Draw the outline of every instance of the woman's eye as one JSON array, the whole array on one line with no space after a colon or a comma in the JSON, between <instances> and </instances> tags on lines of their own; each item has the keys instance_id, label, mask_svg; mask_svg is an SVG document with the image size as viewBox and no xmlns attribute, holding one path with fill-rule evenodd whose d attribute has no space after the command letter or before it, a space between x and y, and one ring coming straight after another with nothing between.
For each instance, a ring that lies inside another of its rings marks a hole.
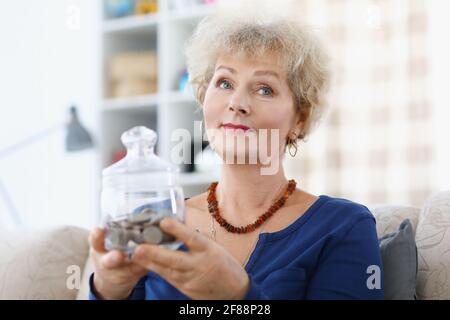
<instances>
[{"instance_id":1,"label":"woman's eye","mask_svg":"<svg viewBox=\"0 0 450 320\"><path fill-rule=\"evenodd\" d=\"M269 87L262 87L258 89L258 93L259 91L262 95L267 96L272 96L273 94L273 90Z\"/></svg>"},{"instance_id":2,"label":"woman's eye","mask_svg":"<svg viewBox=\"0 0 450 320\"><path fill-rule=\"evenodd\" d=\"M218 84L220 88L224 89L228 89L232 88L231 84L226 80L219 80Z\"/></svg>"},{"instance_id":3,"label":"woman's eye","mask_svg":"<svg viewBox=\"0 0 450 320\"><path fill-rule=\"evenodd\" d=\"M220 79L217 83L217 85L219 88L228 90L233 88L231 83L227 80L225 79ZM262 86L264 87L260 87L257 91L264 96L273 96L274 92L273 91L270 87L266 86Z\"/></svg>"}]
</instances>

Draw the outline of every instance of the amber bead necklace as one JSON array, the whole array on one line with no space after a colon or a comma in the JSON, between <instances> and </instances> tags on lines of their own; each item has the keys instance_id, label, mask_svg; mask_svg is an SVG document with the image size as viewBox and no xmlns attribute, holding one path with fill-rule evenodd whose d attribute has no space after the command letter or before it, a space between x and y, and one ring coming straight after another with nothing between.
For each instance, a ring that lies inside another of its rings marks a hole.
<instances>
[{"instance_id":1,"label":"amber bead necklace","mask_svg":"<svg viewBox=\"0 0 450 320\"><path fill-rule=\"evenodd\" d=\"M227 232L234 233L243 234L252 232L258 228L285 204L286 201L296 188L296 182L294 179L290 179L286 188L286 189L281 197L276 200L274 204L264 213L258 217L256 221L252 223L245 226L236 227L229 223L226 219L221 216L218 206L218 202L216 196L216 189L219 182L213 182L208 188L208 195L207 199L208 205L208 209L213 218L217 221L220 226L224 228Z\"/></svg>"},{"instance_id":2,"label":"amber bead necklace","mask_svg":"<svg viewBox=\"0 0 450 320\"><path fill-rule=\"evenodd\" d=\"M289 180L288 186L282 196L263 214L253 223L243 227L236 227L227 222L220 214L218 207L218 203L215 194L216 189L218 182L212 183L208 189L208 209L211 215L211 229L212 237L216 243L216 231L214 226L214 222L217 221L226 231L239 234L252 232L260 226L285 204L286 201L296 188L296 184L295 180ZM259 236L265 227L264 225L259 232L242 265L244 268L248 262L252 252L253 252L258 242Z\"/></svg>"}]
</instances>

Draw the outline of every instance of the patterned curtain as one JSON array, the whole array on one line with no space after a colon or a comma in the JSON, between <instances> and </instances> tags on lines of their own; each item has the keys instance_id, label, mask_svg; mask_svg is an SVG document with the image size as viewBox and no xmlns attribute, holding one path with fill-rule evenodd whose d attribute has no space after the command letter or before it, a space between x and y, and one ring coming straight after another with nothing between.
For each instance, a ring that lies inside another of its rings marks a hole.
<instances>
[{"instance_id":1,"label":"patterned curtain","mask_svg":"<svg viewBox=\"0 0 450 320\"><path fill-rule=\"evenodd\" d=\"M431 132L432 118L432 108L429 89L429 56L427 50L427 12L426 0L307 0L296 2L299 19L319 27L324 33L333 61L333 83L329 98L330 109L319 126L306 143L301 143L297 157L286 156L286 172L288 176L296 178L300 187L309 192L345 198L365 204L393 203L420 206L433 189L433 183L431 173L435 159L435 155Z\"/></svg>"}]
</instances>

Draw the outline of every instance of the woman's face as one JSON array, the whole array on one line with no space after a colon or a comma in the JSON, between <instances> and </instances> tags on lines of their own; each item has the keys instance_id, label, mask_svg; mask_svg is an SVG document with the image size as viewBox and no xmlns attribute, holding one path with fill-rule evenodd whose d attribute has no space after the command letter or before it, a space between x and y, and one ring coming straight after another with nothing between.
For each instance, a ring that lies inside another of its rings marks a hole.
<instances>
[{"instance_id":1,"label":"woman's face","mask_svg":"<svg viewBox=\"0 0 450 320\"><path fill-rule=\"evenodd\" d=\"M225 163L240 163L238 159L245 156L245 163L264 163L267 156L280 158L284 153L286 138L297 122L293 96L287 82L287 76L283 69L274 62L278 60L275 55L267 55L257 60L243 59L227 55L219 57L216 63L214 74L205 94L203 110L208 139L212 147L222 158ZM257 155L257 162L252 162L250 157ZM233 128L233 126L245 126L240 129Z\"/></svg>"}]
</instances>

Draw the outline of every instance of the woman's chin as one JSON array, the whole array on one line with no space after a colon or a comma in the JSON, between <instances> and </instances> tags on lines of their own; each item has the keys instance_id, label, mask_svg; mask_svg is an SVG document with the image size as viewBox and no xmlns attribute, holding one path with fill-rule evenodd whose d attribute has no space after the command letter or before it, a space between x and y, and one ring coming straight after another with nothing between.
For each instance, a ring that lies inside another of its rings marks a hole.
<instances>
[{"instance_id":1,"label":"woman's chin","mask_svg":"<svg viewBox=\"0 0 450 320\"><path fill-rule=\"evenodd\" d=\"M245 148L243 149L233 150L229 150L223 149L217 150L220 157L221 157L223 165L224 164L257 164L257 152L251 152L247 149Z\"/></svg>"}]
</instances>

